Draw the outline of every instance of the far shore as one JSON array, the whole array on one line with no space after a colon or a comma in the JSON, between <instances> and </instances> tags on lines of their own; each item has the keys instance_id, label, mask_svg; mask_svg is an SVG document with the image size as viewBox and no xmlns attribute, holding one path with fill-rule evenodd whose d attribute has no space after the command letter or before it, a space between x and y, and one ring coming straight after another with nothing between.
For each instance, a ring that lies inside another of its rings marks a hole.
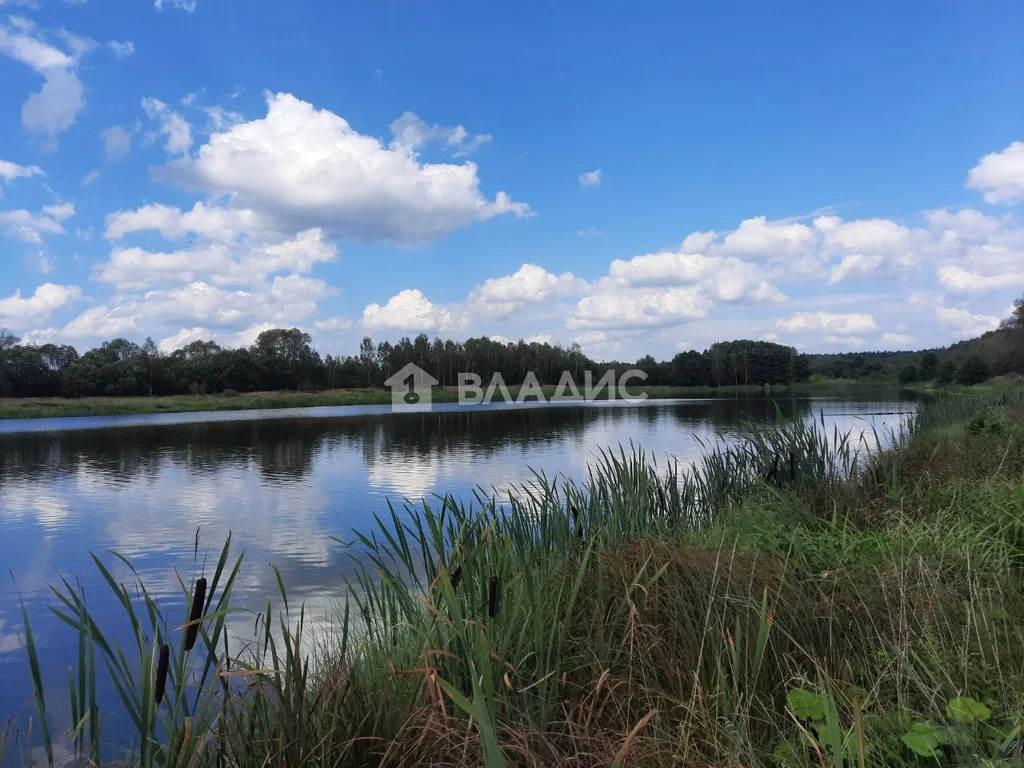
<instances>
[{"instance_id":1,"label":"far shore","mask_svg":"<svg viewBox=\"0 0 1024 768\"><path fill-rule=\"evenodd\" d=\"M0 419L28 419L85 416L97 416L239 410L255 410L310 407L385 404L392 402L390 390L379 388L354 388L311 392L294 392L290 391L191 395L65 398L0 398ZM743 385L714 388L694 387L649 386L637 388L651 398L683 398L758 395L767 392L795 395L818 395L869 388L895 388L895 384L887 382L847 380L824 380L790 385ZM455 402L458 398L456 387L435 387L433 394L434 402ZM546 385L542 388L548 397L555 392L555 385ZM512 385L509 389L513 396L518 395L519 387Z\"/></svg>"}]
</instances>

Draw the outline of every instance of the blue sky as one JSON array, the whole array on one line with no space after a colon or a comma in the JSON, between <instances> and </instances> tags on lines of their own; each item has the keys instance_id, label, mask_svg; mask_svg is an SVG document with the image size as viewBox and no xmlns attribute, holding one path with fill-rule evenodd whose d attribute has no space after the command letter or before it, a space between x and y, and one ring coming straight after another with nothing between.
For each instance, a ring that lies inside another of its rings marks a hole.
<instances>
[{"instance_id":1,"label":"blue sky","mask_svg":"<svg viewBox=\"0 0 1024 768\"><path fill-rule=\"evenodd\" d=\"M577 342L598 358L664 357L726 338L770 338L811 351L918 348L950 343L994 327L1024 290L1024 102L1021 98L1023 9L1017 3L834 4L620 4L241 3L235 0L87 1L0 0L0 323L29 341L71 343L83 349L111 337L154 338L167 351L199 337L246 345L266 326L302 326L324 351L352 353L364 333L380 339L418 333Z\"/></svg>"}]
</instances>

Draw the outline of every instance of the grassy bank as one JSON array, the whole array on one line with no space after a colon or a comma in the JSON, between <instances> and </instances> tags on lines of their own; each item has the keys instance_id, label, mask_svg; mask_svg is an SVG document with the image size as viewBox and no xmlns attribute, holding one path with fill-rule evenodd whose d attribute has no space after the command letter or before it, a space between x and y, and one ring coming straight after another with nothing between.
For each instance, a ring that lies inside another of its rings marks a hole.
<instances>
[{"instance_id":1,"label":"grassy bank","mask_svg":"<svg viewBox=\"0 0 1024 768\"><path fill-rule=\"evenodd\" d=\"M755 433L745 444L711 452L691 471L655 464L641 451L608 453L579 484L541 477L510 499L462 506L451 500L382 517L378 529L347 543L367 553L356 581L339 588L345 611L332 632L313 637L301 607L282 597L255 616L256 640L224 635L233 584L244 567L228 546L202 582L181 584L194 619L163 615L141 585L110 585L120 596L137 642L122 652L108 643L82 595L66 582L58 592L70 642L79 644L79 663L68 679L73 723L51 723L45 735L85 761L124 759L124 751L104 742L100 723L122 717L138 731L130 760L143 765L236 766L565 765L714 766L1019 765L1024 677L1024 389L939 399L924 405L890 452L797 424ZM94 685L110 669L125 710L96 716ZM39 724L47 724L46 702L37 690ZM7 747L25 755L24 741Z\"/></svg>"},{"instance_id":2,"label":"grassy bank","mask_svg":"<svg viewBox=\"0 0 1024 768\"><path fill-rule=\"evenodd\" d=\"M224 393L213 395L146 396L67 398L0 398L0 419L12 419L192 412L231 410L272 409L329 406L387 404L391 402L390 390L375 388L331 390L317 393L289 392ZM630 387L631 392L644 391L650 398L668 398L730 396L765 393L764 386L742 386L728 387ZM771 387L772 394L823 395L847 392L858 386L856 382L840 380L825 380L788 387ZM433 393L434 402L457 402L458 393L455 387L436 387ZM555 392L555 386L543 386L544 393L549 397ZM510 386L511 395L518 396L519 388Z\"/></svg>"}]
</instances>

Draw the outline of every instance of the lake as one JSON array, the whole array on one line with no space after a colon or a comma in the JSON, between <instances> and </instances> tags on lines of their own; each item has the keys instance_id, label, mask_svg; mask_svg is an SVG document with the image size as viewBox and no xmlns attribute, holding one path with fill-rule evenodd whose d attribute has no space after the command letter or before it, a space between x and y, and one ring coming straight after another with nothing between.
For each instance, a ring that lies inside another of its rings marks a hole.
<instances>
[{"instance_id":1,"label":"lake","mask_svg":"<svg viewBox=\"0 0 1024 768\"><path fill-rule=\"evenodd\" d=\"M81 580L91 606L111 627L116 608L88 554L114 550L132 560L152 593L170 606L182 603L174 570L191 579L196 532L200 530L200 559L209 549L210 571L226 535L232 531L235 550L246 549L246 561L233 603L259 610L277 590L270 562L279 568L293 602L305 599L315 617L330 611L352 566L349 555L331 536L348 539L352 530L368 530L387 505L449 492L470 500L474 487L502 490L529 480L531 469L580 479L601 448L636 442L661 461L671 457L688 463L701 455L701 440L740 440L748 423L798 417L857 431L895 427L914 405L894 399L740 397L716 399L541 405L519 407L438 405L433 413L392 415L387 406L356 406L272 411L73 418L38 421L0 421L0 574L0 717L16 713L31 699L19 598L26 603L39 649L52 721L59 731L68 725L67 669L77 655L77 636L46 609L54 600L47 587L62 577ZM252 616L239 615L230 625L240 636L251 637ZM114 702L112 691L104 692L103 704Z\"/></svg>"}]
</instances>

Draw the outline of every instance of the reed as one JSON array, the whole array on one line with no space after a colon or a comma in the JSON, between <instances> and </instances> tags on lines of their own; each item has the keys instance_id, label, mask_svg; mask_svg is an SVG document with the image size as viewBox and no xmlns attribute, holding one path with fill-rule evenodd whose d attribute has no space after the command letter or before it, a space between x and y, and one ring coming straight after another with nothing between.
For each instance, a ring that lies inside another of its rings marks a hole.
<instances>
[{"instance_id":1,"label":"reed","mask_svg":"<svg viewBox=\"0 0 1024 768\"><path fill-rule=\"evenodd\" d=\"M474 498L386 508L370 531L353 532L344 543L357 568L340 591L343 609L331 632L314 637L275 569L279 592L255 617L256 642L241 643L223 630L242 562L226 541L214 570L178 580L188 612L180 625L168 620L138 578L129 590L98 557L94 563L119 601L135 641L125 649L108 639L89 611L83 592L67 582L55 589L56 612L76 634L80 653L68 683L73 723L53 732L41 684L36 684L38 735L52 764L55 743L66 743L76 765L118 761L147 766L648 765L866 765L1020 763L1024 678L1024 597L1018 576L1024 561L1024 392L1010 391L941 399L927 404L896 434L844 434L815 423L752 429L745 443L710 446L692 468L658 461L636 445L604 450L579 482L537 474L507 494L481 488ZM97 685L113 685L137 736L131 745L103 746L95 704ZM38 663L26 615L30 664L38 681Z\"/></svg>"}]
</instances>

